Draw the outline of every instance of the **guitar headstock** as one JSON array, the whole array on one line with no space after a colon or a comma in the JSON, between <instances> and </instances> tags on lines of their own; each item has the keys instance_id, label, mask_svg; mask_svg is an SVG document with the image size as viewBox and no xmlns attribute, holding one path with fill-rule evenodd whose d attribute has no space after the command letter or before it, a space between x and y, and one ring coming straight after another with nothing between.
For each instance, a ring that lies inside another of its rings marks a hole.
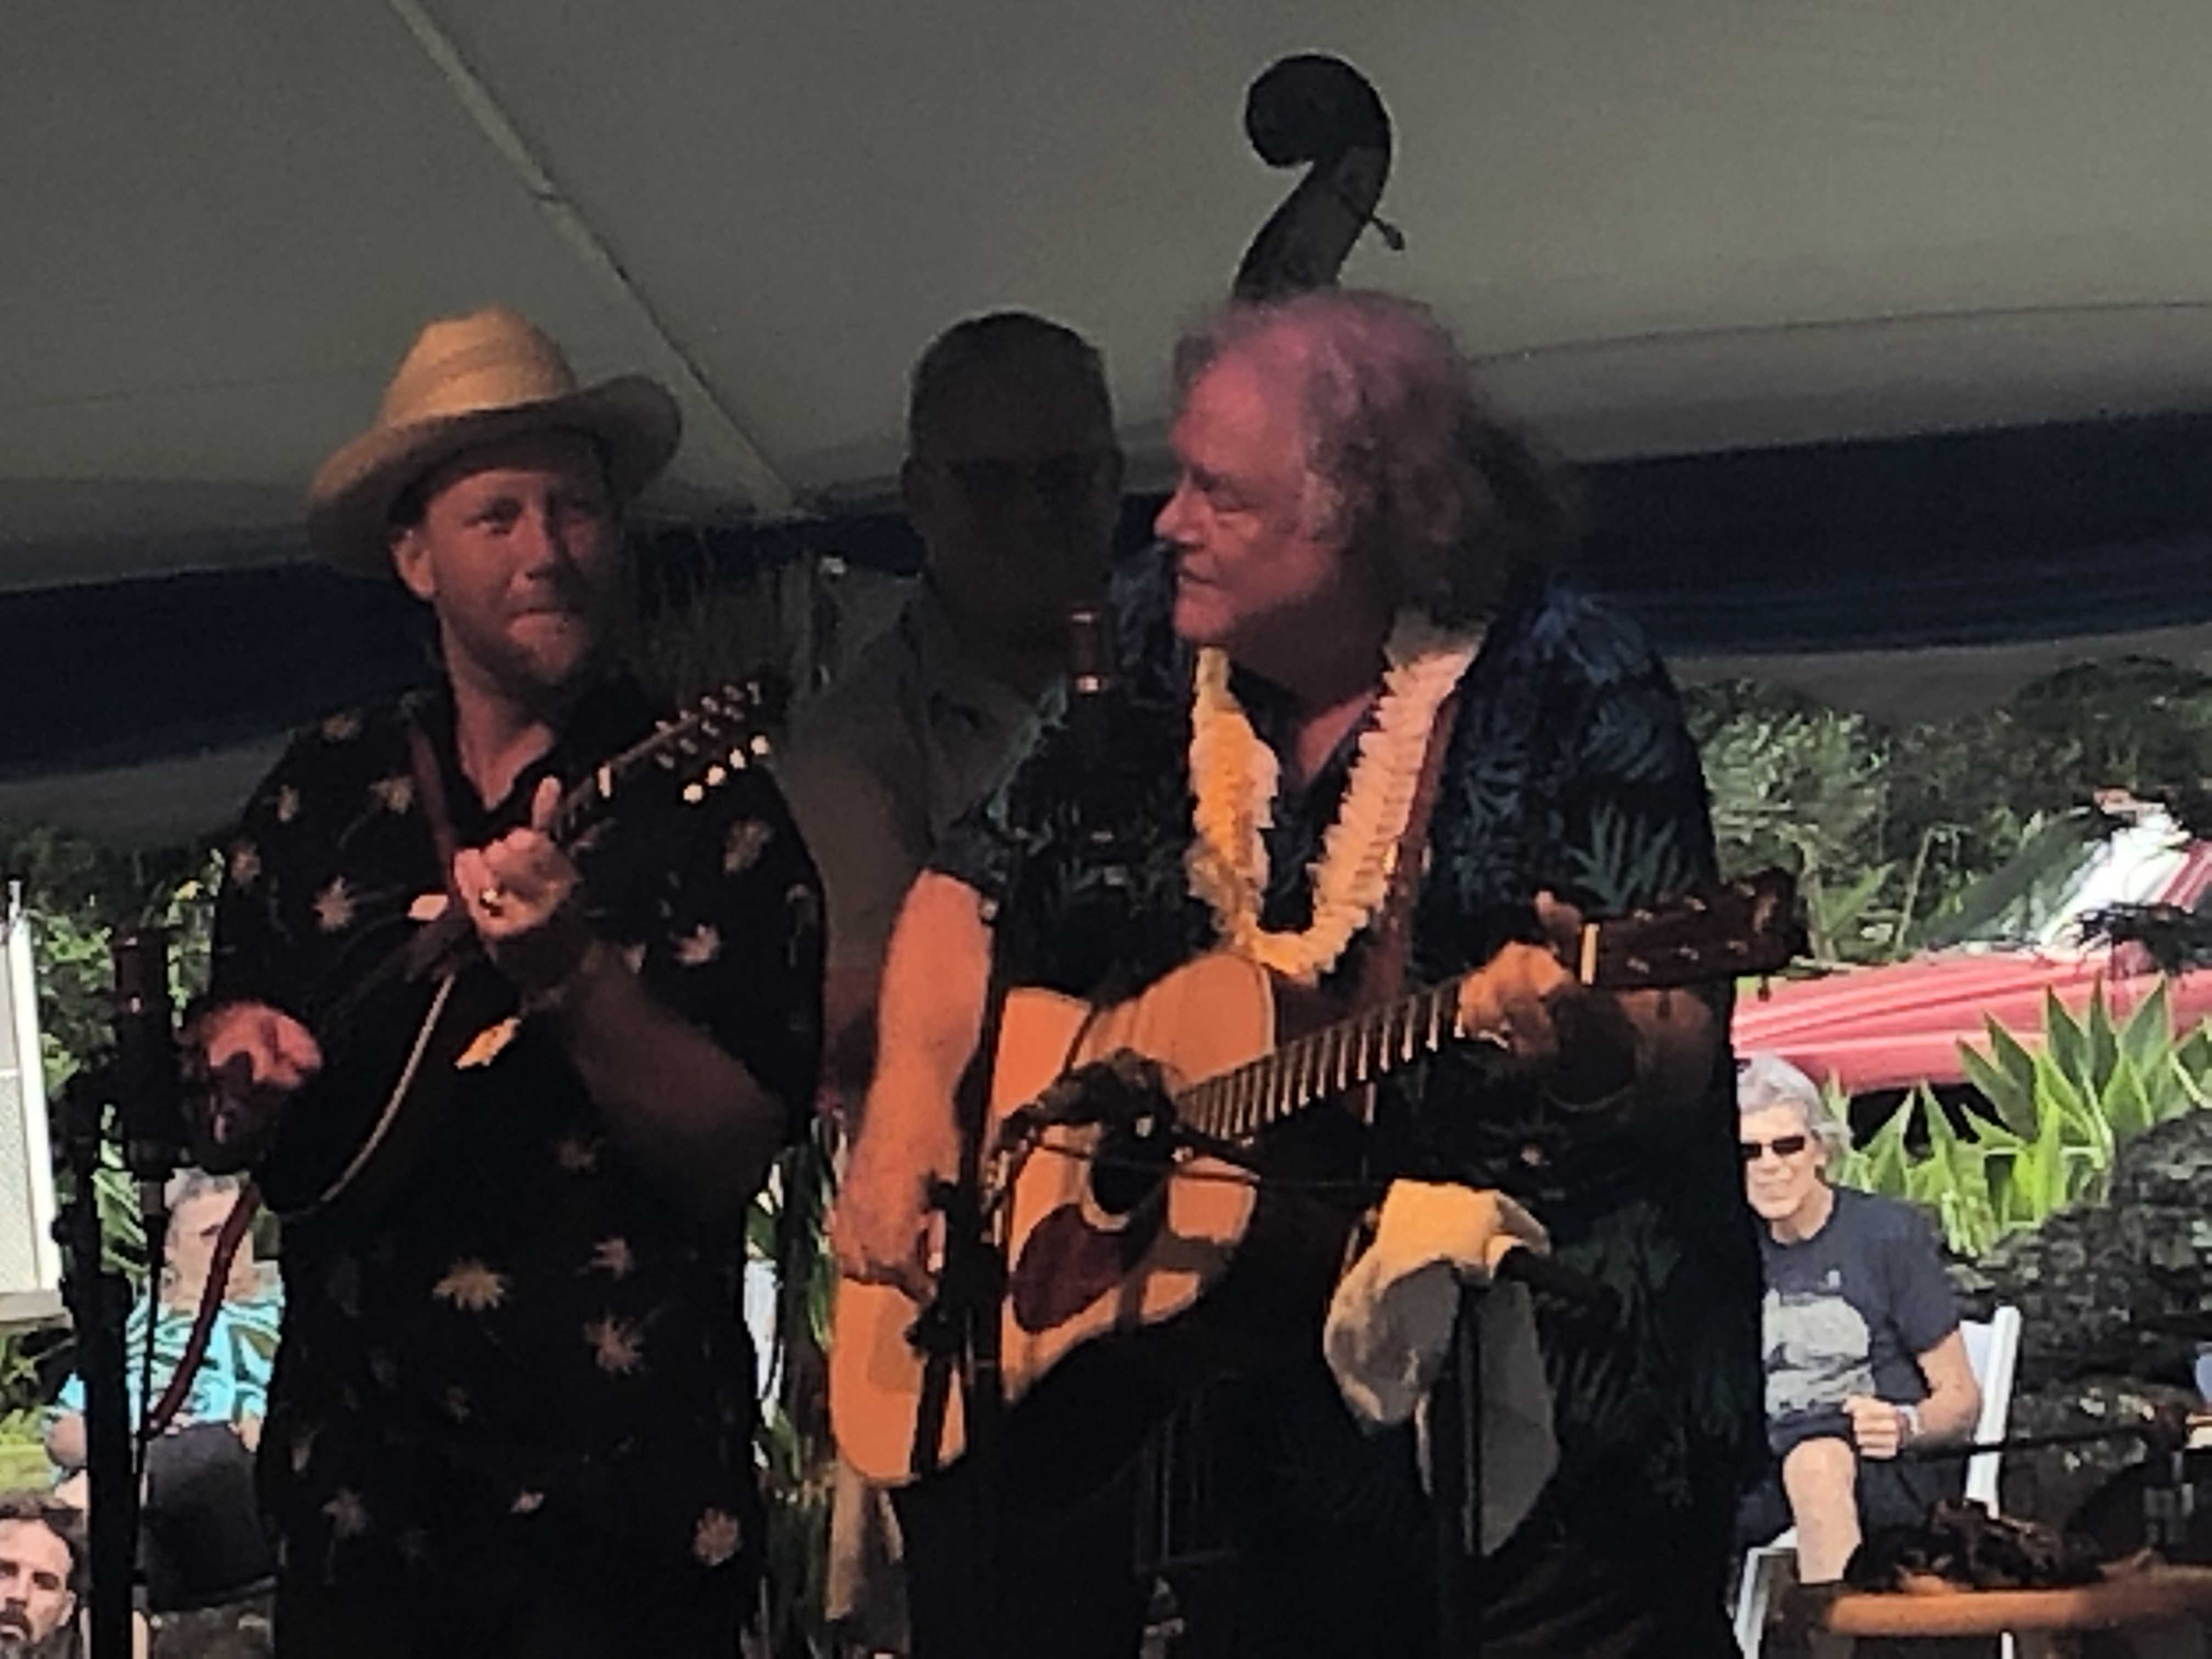
<instances>
[{"instance_id":1,"label":"guitar headstock","mask_svg":"<svg viewBox=\"0 0 2212 1659\"><path fill-rule=\"evenodd\" d=\"M1769 869L1747 878L1693 891L1665 903L1589 923L1583 929L1576 972L1583 983L1618 989L1661 988L1775 972L1806 950L1806 933L1793 876L1779 869Z\"/></svg>"}]
</instances>

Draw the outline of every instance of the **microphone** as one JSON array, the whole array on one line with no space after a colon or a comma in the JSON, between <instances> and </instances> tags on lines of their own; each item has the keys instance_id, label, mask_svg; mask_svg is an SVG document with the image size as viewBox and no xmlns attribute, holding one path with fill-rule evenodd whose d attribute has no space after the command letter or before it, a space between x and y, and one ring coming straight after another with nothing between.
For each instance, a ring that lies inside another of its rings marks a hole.
<instances>
[{"instance_id":1,"label":"microphone","mask_svg":"<svg viewBox=\"0 0 2212 1659\"><path fill-rule=\"evenodd\" d=\"M1110 699L1115 686L1114 646L1110 620L1103 605L1086 603L1073 607L1067 615L1068 680L1067 720L1069 729L1088 769L1104 762L1110 743L1109 722Z\"/></svg>"},{"instance_id":2,"label":"microphone","mask_svg":"<svg viewBox=\"0 0 2212 1659\"><path fill-rule=\"evenodd\" d=\"M115 1040L113 1080L129 1167L143 1183L164 1182L182 1159L186 1137L182 1109L182 1083L168 982L168 937L166 928L147 926L120 933L110 945L114 978L112 1025Z\"/></svg>"}]
</instances>

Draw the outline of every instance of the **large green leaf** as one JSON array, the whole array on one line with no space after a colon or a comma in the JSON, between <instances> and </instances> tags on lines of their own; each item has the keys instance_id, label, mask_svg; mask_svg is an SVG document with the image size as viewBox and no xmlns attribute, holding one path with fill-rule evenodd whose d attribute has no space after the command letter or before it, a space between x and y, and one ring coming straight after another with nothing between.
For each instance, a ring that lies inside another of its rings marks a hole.
<instances>
[{"instance_id":1,"label":"large green leaf","mask_svg":"<svg viewBox=\"0 0 2212 1659\"><path fill-rule=\"evenodd\" d=\"M2024 1135L2033 1135L2036 1128L2033 1103L2037 1073L2037 1057L1993 1017L1984 1016L1984 1025L1990 1043L1991 1057L2006 1085L2005 1099L2013 1104L2010 1112L1999 1109L2008 1125Z\"/></svg>"},{"instance_id":2,"label":"large green leaf","mask_svg":"<svg viewBox=\"0 0 2212 1659\"><path fill-rule=\"evenodd\" d=\"M2150 1073L2158 1057L2174 1047L2167 982L2161 975L2153 990L2136 1005L2121 1031L2119 1042L2122 1057L2133 1063L2139 1075Z\"/></svg>"},{"instance_id":3,"label":"large green leaf","mask_svg":"<svg viewBox=\"0 0 2212 1659\"><path fill-rule=\"evenodd\" d=\"M2019 1134L2033 1133L2034 1128L2033 1069L2031 1059L2025 1079L2016 1081L2011 1072L1986 1058L1962 1039L1956 1046L1965 1079L1978 1091L2002 1125ZM1992 1030L2002 1036L2002 1029L1990 1023Z\"/></svg>"},{"instance_id":4,"label":"large green leaf","mask_svg":"<svg viewBox=\"0 0 2212 1659\"><path fill-rule=\"evenodd\" d=\"M2151 1127L2160 1116L2132 1060L2123 1055L2117 1062L2102 1097L2103 1113L2117 1144Z\"/></svg>"},{"instance_id":5,"label":"large green leaf","mask_svg":"<svg viewBox=\"0 0 2212 1659\"><path fill-rule=\"evenodd\" d=\"M2086 1054L2084 1075L2079 1079L2092 1094L2101 1094L2109 1082L2118 1057L2118 1041L2111 1019L2104 985L2100 980L2094 987L2083 1021Z\"/></svg>"},{"instance_id":6,"label":"large green leaf","mask_svg":"<svg viewBox=\"0 0 2212 1659\"><path fill-rule=\"evenodd\" d=\"M2044 1012L2045 1052L2066 1078L2087 1084L2089 1073L2087 1042L2082 1028L2062 1004L2054 991L2045 989Z\"/></svg>"}]
</instances>

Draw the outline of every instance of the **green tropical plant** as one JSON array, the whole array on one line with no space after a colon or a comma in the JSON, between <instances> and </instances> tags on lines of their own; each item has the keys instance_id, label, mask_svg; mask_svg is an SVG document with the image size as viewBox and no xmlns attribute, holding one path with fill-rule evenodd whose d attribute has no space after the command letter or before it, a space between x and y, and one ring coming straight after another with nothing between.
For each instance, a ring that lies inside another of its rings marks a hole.
<instances>
[{"instance_id":1,"label":"green tropical plant","mask_svg":"<svg viewBox=\"0 0 2212 1659\"><path fill-rule=\"evenodd\" d=\"M2039 1046L2031 1048L1993 1019L1986 1020L1988 1052L1959 1044L1964 1073L1988 1109L1967 1115L1963 1129L1925 1084L1919 1086L1863 1143L1838 1159L1833 1176L1840 1182L1915 1202L1936 1216L1954 1253L1972 1259L2002 1239L2074 1204L2103 1202L2118 1148L2136 1134L2212 1101L2212 1021L2178 1037L2166 986L2164 981L2117 1025L2103 985L2096 986L2082 1014L2076 1016L2047 993ZM1839 1114L1847 1103L1830 1082L1827 1103Z\"/></svg>"}]
</instances>

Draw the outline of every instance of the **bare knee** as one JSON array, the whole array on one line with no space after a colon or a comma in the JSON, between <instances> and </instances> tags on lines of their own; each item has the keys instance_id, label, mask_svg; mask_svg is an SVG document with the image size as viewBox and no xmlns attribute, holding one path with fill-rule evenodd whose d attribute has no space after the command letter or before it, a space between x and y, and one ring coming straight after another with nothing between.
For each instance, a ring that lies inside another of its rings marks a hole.
<instances>
[{"instance_id":1,"label":"bare knee","mask_svg":"<svg viewBox=\"0 0 2212 1659\"><path fill-rule=\"evenodd\" d=\"M1852 1447L1842 1438L1824 1436L1802 1441L1789 1451L1783 1460L1782 1480L1795 1519L1802 1528L1809 1516L1836 1517L1856 1515L1856 1454Z\"/></svg>"}]
</instances>

